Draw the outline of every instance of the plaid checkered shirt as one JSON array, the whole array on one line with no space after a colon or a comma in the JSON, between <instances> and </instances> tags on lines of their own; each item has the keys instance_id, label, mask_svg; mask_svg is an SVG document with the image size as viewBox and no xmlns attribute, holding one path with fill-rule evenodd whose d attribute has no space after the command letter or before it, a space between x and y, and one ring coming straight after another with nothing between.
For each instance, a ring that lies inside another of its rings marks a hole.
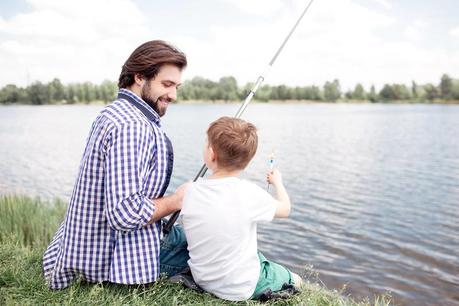
<instances>
[{"instance_id":1,"label":"plaid checkered shirt","mask_svg":"<svg viewBox=\"0 0 459 306\"><path fill-rule=\"evenodd\" d=\"M57 231L43 258L44 274L50 288L57 289L68 287L77 276L89 282L99 282L106 281L124 284L138 284L154 282L159 275L159 263L161 228L160 221L147 225L156 209L152 200L164 196L172 171L173 156L171 143L160 127L160 117L146 102L127 89L120 89L117 99L103 109L93 123L80 166L78 175L64 220Z\"/></svg>"}]
</instances>

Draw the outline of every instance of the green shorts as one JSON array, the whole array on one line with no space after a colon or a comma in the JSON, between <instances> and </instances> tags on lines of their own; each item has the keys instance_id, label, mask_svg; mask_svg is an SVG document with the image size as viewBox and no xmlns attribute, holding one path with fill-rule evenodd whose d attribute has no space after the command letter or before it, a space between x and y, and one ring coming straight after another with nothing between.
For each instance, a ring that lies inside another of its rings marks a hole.
<instances>
[{"instance_id":1,"label":"green shorts","mask_svg":"<svg viewBox=\"0 0 459 306\"><path fill-rule=\"evenodd\" d=\"M261 252L258 252L259 259L261 268L260 269L260 275L257 283L256 288L252 296L253 299L260 294L260 293L269 288L273 292L281 290L284 283L290 284L294 283L291 273L288 269L276 263L267 260Z\"/></svg>"}]
</instances>

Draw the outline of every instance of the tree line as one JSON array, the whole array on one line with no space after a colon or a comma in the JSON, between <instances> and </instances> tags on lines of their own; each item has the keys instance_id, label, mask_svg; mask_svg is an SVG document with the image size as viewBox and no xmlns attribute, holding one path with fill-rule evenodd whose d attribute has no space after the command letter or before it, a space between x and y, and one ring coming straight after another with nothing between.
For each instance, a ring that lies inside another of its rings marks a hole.
<instances>
[{"instance_id":1,"label":"tree line","mask_svg":"<svg viewBox=\"0 0 459 306\"><path fill-rule=\"evenodd\" d=\"M89 103L95 101L109 102L113 100L117 91L116 83L107 80L98 85L93 84L90 82L78 83L74 83L66 85L62 84L60 80L56 78L47 83L35 82L30 85L22 88L12 84L5 85L0 91L0 104L29 104L36 105L58 103L65 103L69 104L80 103Z\"/></svg>"},{"instance_id":2,"label":"tree line","mask_svg":"<svg viewBox=\"0 0 459 306\"><path fill-rule=\"evenodd\" d=\"M343 92L339 80L328 81L322 86L303 86L291 87L283 85L274 86L266 85L260 87L255 96L256 100L264 102L272 101L303 100L322 102L352 101L389 102L436 102L459 101L459 79L454 79L444 73L438 84L426 84L420 85L413 81L410 87L404 84L385 84L378 92L373 85L367 91L362 84L357 84L353 89ZM89 103L95 101L111 102L115 97L117 92L117 83L107 80L97 85L90 82L63 84L56 78L48 83L35 82L28 86L22 88L12 84L7 85L0 89L0 104L30 104L37 105L55 103ZM250 82L243 86L239 86L235 78L231 76L221 77L217 82L202 77L198 77L185 81L178 92L178 100L229 101L238 101L244 99L254 85Z\"/></svg>"}]
</instances>

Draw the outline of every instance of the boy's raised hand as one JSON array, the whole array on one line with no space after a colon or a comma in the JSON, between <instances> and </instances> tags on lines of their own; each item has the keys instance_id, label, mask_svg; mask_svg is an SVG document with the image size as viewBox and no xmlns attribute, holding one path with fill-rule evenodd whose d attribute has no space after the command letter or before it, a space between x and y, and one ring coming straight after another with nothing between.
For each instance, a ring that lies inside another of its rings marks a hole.
<instances>
[{"instance_id":1,"label":"boy's raised hand","mask_svg":"<svg viewBox=\"0 0 459 306\"><path fill-rule=\"evenodd\" d=\"M275 169L267 173L267 181L271 184L273 184L276 190L276 195L275 197L277 201L277 205L274 217L277 218L285 218L289 216L291 208L291 205L289 197L286 191L282 181L282 176L279 170Z\"/></svg>"},{"instance_id":2,"label":"boy's raised hand","mask_svg":"<svg viewBox=\"0 0 459 306\"><path fill-rule=\"evenodd\" d=\"M268 182L276 187L282 184L282 176L279 170L275 169L273 170L268 172L267 176L267 180Z\"/></svg>"}]
</instances>

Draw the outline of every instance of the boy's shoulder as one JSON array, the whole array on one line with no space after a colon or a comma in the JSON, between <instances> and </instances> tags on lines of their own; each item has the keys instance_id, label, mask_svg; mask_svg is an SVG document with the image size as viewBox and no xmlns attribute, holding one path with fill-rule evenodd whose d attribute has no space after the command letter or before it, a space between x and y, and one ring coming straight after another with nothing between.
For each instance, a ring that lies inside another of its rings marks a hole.
<instances>
[{"instance_id":1,"label":"boy's shoulder","mask_svg":"<svg viewBox=\"0 0 459 306\"><path fill-rule=\"evenodd\" d=\"M248 188L253 189L259 191L266 192L265 190L256 183L252 181L245 179L240 179L241 183L241 185L246 186Z\"/></svg>"},{"instance_id":2,"label":"boy's shoulder","mask_svg":"<svg viewBox=\"0 0 459 306\"><path fill-rule=\"evenodd\" d=\"M227 177L215 179L201 178L191 184L197 187L202 186L239 186L244 187L261 189L261 187L255 183L249 180L243 178L237 177L232 177Z\"/></svg>"},{"instance_id":3,"label":"boy's shoulder","mask_svg":"<svg viewBox=\"0 0 459 306\"><path fill-rule=\"evenodd\" d=\"M264 194L268 192L254 182L249 180L237 177L225 177L227 178L212 179L200 178L196 181L192 183L189 189L190 192L196 191L201 192L208 190L218 191L219 190L231 190L231 192L242 193L252 195L256 195L262 193Z\"/></svg>"}]
</instances>

